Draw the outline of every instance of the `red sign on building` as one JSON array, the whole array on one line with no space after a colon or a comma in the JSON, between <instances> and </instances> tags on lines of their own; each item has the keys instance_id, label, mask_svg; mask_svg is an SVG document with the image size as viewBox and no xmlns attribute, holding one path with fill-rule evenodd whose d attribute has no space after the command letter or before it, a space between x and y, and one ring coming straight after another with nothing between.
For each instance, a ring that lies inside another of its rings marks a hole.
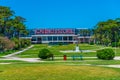
<instances>
[{"instance_id":1,"label":"red sign on building","mask_svg":"<svg viewBox=\"0 0 120 80\"><path fill-rule=\"evenodd\" d=\"M75 34L75 30L73 29L37 29L36 31L35 29L35 34Z\"/></svg>"}]
</instances>

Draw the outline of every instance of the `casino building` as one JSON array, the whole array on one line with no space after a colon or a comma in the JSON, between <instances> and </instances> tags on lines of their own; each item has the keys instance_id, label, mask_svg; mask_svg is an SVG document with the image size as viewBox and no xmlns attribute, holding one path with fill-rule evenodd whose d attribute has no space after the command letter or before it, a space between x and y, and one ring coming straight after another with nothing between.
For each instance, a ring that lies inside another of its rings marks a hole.
<instances>
[{"instance_id":1,"label":"casino building","mask_svg":"<svg viewBox=\"0 0 120 80\"><path fill-rule=\"evenodd\" d=\"M62 44L60 43L64 44L73 43L79 42L77 43L89 43L91 38L91 36L93 33L92 34L92 29L88 29L74 28L68 28L70 29L66 28L62 29L54 28L52 29L35 29L29 30L29 35L27 37L22 35L21 38L30 38L32 43L36 44L37 43L53 44Z\"/></svg>"}]
</instances>

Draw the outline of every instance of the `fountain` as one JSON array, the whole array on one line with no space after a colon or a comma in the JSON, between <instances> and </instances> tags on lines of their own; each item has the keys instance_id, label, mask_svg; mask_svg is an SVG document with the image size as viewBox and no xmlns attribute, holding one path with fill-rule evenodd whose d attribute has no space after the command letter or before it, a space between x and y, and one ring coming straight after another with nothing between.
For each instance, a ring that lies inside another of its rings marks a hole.
<instances>
[{"instance_id":1,"label":"fountain","mask_svg":"<svg viewBox=\"0 0 120 80\"><path fill-rule=\"evenodd\" d=\"M80 52L78 44L77 43L75 50L75 52Z\"/></svg>"},{"instance_id":2,"label":"fountain","mask_svg":"<svg viewBox=\"0 0 120 80\"><path fill-rule=\"evenodd\" d=\"M73 53L73 52L77 53L82 52L80 53L85 52L97 52L93 50L81 50L78 45L78 40L76 39L77 40L75 44L76 44L75 50L71 50L61 51L59 52L68 53Z\"/></svg>"},{"instance_id":3,"label":"fountain","mask_svg":"<svg viewBox=\"0 0 120 80\"><path fill-rule=\"evenodd\" d=\"M73 52L77 53L81 52L82 54L82 49L81 51L78 45L79 44L76 44L75 50L71 50L61 51L59 52L67 53L71 52L69 53Z\"/></svg>"},{"instance_id":4,"label":"fountain","mask_svg":"<svg viewBox=\"0 0 120 80\"><path fill-rule=\"evenodd\" d=\"M75 48L75 50L71 50L61 51L59 52L68 53L73 53L73 52L77 53L82 52L80 53L87 52L97 52L94 50L81 50L78 45L78 43Z\"/></svg>"}]
</instances>

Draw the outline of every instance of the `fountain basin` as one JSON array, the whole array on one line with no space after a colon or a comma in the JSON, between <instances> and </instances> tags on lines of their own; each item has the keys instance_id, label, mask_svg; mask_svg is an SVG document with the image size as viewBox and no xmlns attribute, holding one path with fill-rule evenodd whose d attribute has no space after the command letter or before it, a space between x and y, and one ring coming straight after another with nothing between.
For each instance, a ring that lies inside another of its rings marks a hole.
<instances>
[{"instance_id":1,"label":"fountain basin","mask_svg":"<svg viewBox=\"0 0 120 80\"><path fill-rule=\"evenodd\" d=\"M75 52L80 52L80 51L78 46L76 46Z\"/></svg>"},{"instance_id":2,"label":"fountain basin","mask_svg":"<svg viewBox=\"0 0 120 80\"><path fill-rule=\"evenodd\" d=\"M77 53L84 52L82 53L89 52L97 52L93 50L67 50L65 51L61 51L59 52L66 53Z\"/></svg>"}]
</instances>

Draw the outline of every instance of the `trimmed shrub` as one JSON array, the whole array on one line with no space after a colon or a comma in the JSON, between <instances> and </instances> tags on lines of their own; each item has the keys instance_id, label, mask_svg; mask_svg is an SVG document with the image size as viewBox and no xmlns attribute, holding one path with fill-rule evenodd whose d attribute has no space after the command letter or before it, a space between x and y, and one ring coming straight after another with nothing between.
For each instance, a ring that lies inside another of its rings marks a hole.
<instances>
[{"instance_id":1,"label":"trimmed shrub","mask_svg":"<svg viewBox=\"0 0 120 80\"><path fill-rule=\"evenodd\" d=\"M98 50L97 52L97 56L99 59L108 60L112 60L115 56L115 52L111 49L101 49L103 50Z\"/></svg>"},{"instance_id":2,"label":"trimmed shrub","mask_svg":"<svg viewBox=\"0 0 120 80\"><path fill-rule=\"evenodd\" d=\"M54 55L47 49L41 49L39 52L38 57L42 59L46 59L52 57Z\"/></svg>"}]
</instances>

